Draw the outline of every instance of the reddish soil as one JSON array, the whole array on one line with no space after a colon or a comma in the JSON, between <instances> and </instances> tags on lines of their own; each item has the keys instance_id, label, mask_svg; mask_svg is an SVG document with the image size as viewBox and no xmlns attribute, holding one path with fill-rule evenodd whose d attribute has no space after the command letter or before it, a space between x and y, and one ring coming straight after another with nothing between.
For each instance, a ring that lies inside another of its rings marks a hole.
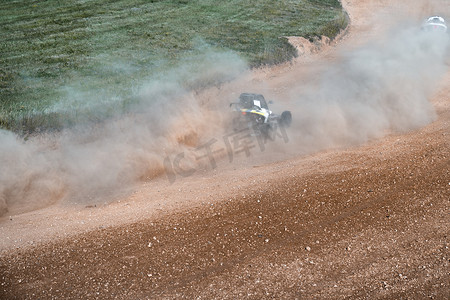
<instances>
[{"instance_id":1,"label":"reddish soil","mask_svg":"<svg viewBox=\"0 0 450 300\"><path fill-rule=\"evenodd\" d=\"M449 255L450 143L450 74L447 74L431 100L437 112L437 120L419 130L401 134L392 134L361 146L324 151L306 156L294 155L268 158L263 155L231 164L223 163L215 170L198 172L192 176L180 179L170 185L164 177L141 185L130 196L124 196L113 204L90 207L56 205L42 210L1 219L0 299L95 298L142 299L165 298L238 299L242 298L325 299L347 298L398 299L450 299ZM317 54L302 58L292 65L278 67L253 74L256 79L264 77L281 93L303 74L305 68L316 60L333 60L337 45L330 45ZM385 8L390 1L343 1L353 22L348 33L340 42L350 44L368 30L366 15L375 9Z\"/></svg>"}]
</instances>

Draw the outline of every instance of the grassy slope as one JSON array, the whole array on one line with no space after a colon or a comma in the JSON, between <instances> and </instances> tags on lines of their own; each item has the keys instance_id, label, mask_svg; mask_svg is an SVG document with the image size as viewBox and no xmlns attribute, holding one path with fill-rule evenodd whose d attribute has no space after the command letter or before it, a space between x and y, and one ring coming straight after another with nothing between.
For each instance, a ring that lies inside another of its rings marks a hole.
<instances>
[{"instance_id":1,"label":"grassy slope","mask_svg":"<svg viewBox=\"0 0 450 300\"><path fill-rule=\"evenodd\" d=\"M57 118L49 108L62 99L63 88L83 81L84 89L97 89L107 103L112 98L123 100L130 94L130 89L139 84L138 79L169 70L182 58L197 54L200 40L217 49L231 49L247 60L250 66L277 63L288 60L295 55L294 49L280 36L293 35L309 37L320 35L334 36L345 21L338 0L275 1L265 0L234 0L224 1L202 0L154 1L142 0L99 0L69 1L53 0L41 1L19 0L4 0L0 5L0 127L21 131L27 127L38 127L43 124L30 125L30 119L39 114L46 115L40 122L53 124L52 119Z\"/></svg>"}]
</instances>

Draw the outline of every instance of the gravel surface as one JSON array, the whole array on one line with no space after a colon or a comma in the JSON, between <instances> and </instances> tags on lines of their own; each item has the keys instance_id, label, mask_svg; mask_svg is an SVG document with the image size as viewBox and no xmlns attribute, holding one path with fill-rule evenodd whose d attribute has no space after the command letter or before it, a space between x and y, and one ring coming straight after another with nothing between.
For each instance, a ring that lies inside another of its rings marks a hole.
<instances>
[{"instance_id":1,"label":"gravel surface","mask_svg":"<svg viewBox=\"0 0 450 300\"><path fill-rule=\"evenodd\" d=\"M448 72L431 100L436 110L436 120L422 129L400 134L394 133L363 145L324 151L308 155L265 153L247 160L237 160L232 164L224 163L215 170L205 170L171 184L164 178L140 185L114 203L90 207L56 205L42 210L1 219L0 299L112 299L164 299L168 298L209 299L281 299L401 299L450 299L449 261L450 137L450 76ZM305 68L312 69L315 60L326 61L333 60L337 45L331 45L320 53L299 60L293 66L275 67L270 74L261 70L253 80L265 77L282 94L284 88L294 83L287 78L301 78ZM349 45L367 29L366 14L376 8L384 8L390 1L343 1L352 21L352 26L341 42Z\"/></svg>"}]
</instances>

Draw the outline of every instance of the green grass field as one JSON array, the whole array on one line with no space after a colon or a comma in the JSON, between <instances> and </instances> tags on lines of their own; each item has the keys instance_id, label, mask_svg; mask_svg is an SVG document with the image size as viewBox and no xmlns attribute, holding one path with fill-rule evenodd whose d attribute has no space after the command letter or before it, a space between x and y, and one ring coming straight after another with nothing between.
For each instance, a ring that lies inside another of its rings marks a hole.
<instances>
[{"instance_id":1,"label":"green grass field","mask_svg":"<svg viewBox=\"0 0 450 300\"><path fill-rule=\"evenodd\" d=\"M131 101L145 80L161 77L189 61L191 69L201 72L213 62L202 59L206 54L221 53L218 60L225 58L224 65L232 55L241 58L247 67L255 67L266 64L275 64L292 59L296 54L294 48L282 37L292 35L310 38L322 35L333 37L345 26L347 21L338 0L305 0L301 1L237 0L222 1L202 0L66 0L33 1L29 0L5 0L0 3L0 127L20 133L59 128L77 119L74 115L86 111L92 113L92 108L103 107L103 111L122 109ZM186 75L187 87L201 86ZM206 65L201 68L195 66L196 63Z\"/></svg>"}]
</instances>

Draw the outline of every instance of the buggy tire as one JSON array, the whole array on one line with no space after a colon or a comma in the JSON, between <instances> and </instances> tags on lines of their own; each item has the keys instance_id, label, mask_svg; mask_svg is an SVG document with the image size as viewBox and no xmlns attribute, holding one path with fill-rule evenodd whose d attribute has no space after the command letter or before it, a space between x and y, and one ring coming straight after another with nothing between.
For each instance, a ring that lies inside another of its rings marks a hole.
<instances>
[{"instance_id":1,"label":"buggy tire","mask_svg":"<svg viewBox=\"0 0 450 300\"><path fill-rule=\"evenodd\" d=\"M286 128L290 127L290 126L292 122L292 116L290 111L285 111L280 115L279 125Z\"/></svg>"}]
</instances>

